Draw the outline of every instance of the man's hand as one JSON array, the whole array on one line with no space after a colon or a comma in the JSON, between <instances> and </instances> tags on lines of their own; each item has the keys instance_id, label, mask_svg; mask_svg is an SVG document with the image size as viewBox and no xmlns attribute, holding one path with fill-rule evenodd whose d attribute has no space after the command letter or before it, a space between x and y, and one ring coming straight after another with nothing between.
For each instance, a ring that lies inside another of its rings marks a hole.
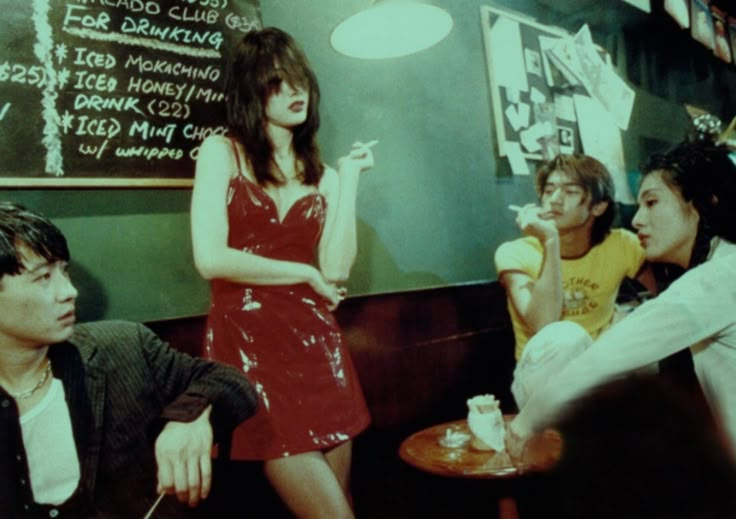
<instances>
[{"instance_id":1,"label":"man's hand","mask_svg":"<svg viewBox=\"0 0 736 519\"><path fill-rule=\"evenodd\" d=\"M506 450L509 455L514 466L520 473L524 472L526 465L526 461L524 458L525 449L529 438L529 434L518 432L514 426L515 419L506 423L505 440L505 446Z\"/></svg>"},{"instance_id":2,"label":"man's hand","mask_svg":"<svg viewBox=\"0 0 736 519\"><path fill-rule=\"evenodd\" d=\"M520 229L524 234L536 237L543 243L548 239L558 237L559 233L553 220L550 219L548 214L543 212L541 208L533 204L527 204L521 208L518 212L516 220Z\"/></svg>"},{"instance_id":3,"label":"man's hand","mask_svg":"<svg viewBox=\"0 0 736 519\"><path fill-rule=\"evenodd\" d=\"M210 493L212 473L211 454L213 443L213 433L209 418L211 411L210 404L197 419L188 423L171 421L166 424L155 443L155 453L158 469L158 493L164 492L168 494L176 493L178 500L194 507Z\"/></svg>"}]
</instances>

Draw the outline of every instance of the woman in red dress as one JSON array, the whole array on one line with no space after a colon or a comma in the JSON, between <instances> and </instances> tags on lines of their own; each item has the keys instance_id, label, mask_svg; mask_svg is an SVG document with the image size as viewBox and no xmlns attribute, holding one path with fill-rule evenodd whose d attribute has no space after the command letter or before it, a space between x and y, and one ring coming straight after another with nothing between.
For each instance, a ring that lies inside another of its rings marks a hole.
<instances>
[{"instance_id":1,"label":"woman in red dress","mask_svg":"<svg viewBox=\"0 0 736 519\"><path fill-rule=\"evenodd\" d=\"M356 196L360 173L374 166L370 144L357 143L338 163L337 171L322 164L317 144L319 85L303 53L288 34L273 28L247 33L234 50L226 88L229 136L209 136L201 145L197 161L191 213L194 260L201 275L210 281L212 294L205 343L206 356L240 367L259 392L259 411L234 432L231 455L235 459L263 460L266 476L289 508L299 517L353 517L348 491L352 438L368 426L369 416L352 362L332 312L345 294L336 283L346 280L356 253Z\"/></svg>"}]
</instances>

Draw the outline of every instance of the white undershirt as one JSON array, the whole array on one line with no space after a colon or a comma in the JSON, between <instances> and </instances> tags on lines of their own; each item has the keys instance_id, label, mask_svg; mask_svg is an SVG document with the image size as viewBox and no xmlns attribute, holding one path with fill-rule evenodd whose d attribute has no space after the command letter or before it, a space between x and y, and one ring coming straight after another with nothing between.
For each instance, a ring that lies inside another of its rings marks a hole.
<instances>
[{"instance_id":1,"label":"white undershirt","mask_svg":"<svg viewBox=\"0 0 736 519\"><path fill-rule=\"evenodd\" d=\"M73 435L69 410L65 399L62 381L53 378L48 392L40 402L20 417L24 445L26 451L34 500L38 503L57 505L66 501L74 492L80 482L80 466Z\"/></svg>"}]
</instances>

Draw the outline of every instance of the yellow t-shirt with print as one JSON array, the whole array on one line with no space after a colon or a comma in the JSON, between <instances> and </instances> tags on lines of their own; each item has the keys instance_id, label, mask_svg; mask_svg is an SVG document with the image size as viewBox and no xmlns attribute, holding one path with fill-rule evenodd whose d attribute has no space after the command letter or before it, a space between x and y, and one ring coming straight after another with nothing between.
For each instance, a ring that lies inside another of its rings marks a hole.
<instances>
[{"instance_id":1,"label":"yellow t-shirt with print","mask_svg":"<svg viewBox=\"0 0 736 519\"><path fill-rule=\"evenodd\" d=\"M626 278L635 278L645 261L645 254L635 234L625 229L613 229L602 242L593 247L583 257L561 260L563 299L562 320L569 320L580 324L594 339L609 326L614 316L616 299L621 282ZM503 244L496 250L495 263L499 277L505 271L522 272L535 280L539 278L543 257L543 247L537 238L527 236ZM507 304L511 317L516 340L515 355L518 361L526 344L533 333L523 322L508 298Z\"/></svg>"}]
</instances>

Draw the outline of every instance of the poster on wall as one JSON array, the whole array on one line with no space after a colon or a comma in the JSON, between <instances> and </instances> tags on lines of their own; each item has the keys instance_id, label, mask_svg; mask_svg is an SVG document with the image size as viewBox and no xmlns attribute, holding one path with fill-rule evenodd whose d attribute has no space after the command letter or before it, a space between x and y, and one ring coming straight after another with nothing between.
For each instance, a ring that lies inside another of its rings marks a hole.
<instances>
[{"instance_id":1,"label":"poster on wall","mask_svg":"<svg viewBox=\"0 0 736 519\"><path fill-rule=\"evenodd\" d=\"M714 54L722 60L728 63L732 62L732 58L729 39L728 35L727 16L725 12L712 4L711 11L713 20L714 32Z\"/></svg>"},{"instance_id":2,"label":"poster on wall","mask_svg":"<svg viewBox=\"0 0 736 519\"><path fill-rule=\"evenodd\" d=\"M577 97L582 96L593 100L618 131L627 129L634 102L635 93L616 72L606 51L594 43L589 28L585 24L574 36L556 27L545 26L522 14L490 7L481 6L481 17L496 141L500 157L507 157L513 174L526 175L533 169L527 162L548 160L560 153L586 152L579 112L580 103L576 102ZM616 137L611 148L621 150L620 135L611 131L597 134L600 138L594 141L596 146L607 136Z\"/></svg>"},{"instance_id":3,"label":"poster on wall","mask_svg":"<svg viewBox=\"0 0 736 519\"><path fill-rule=\"evenodd\" d=\"M586 154L597 159L607 168L613 179L616 193L616 200L625 204L634 204L635 200L627 182L621 132L611 114L595 99L582 95L576 95L574 100L576 108L583 149Z\"/></svg>"},{"instance_id":4,"label":"poster on wall","mask_svg":"<svg viewBox=\"0 0 736 519\"><path fill-rule=\"evenodd\" d=\"M664 8L682 29L688 29L690 26L690 12L688 0L664 0Z\"/></svg>"},{"instance_id":5,"label":"poster on wall","mask_svg":"<svg viewBox=\"0 0 736 519\"><path fill-rule=\"evenodd\" d=\"M714 33L713 20L710 8L710 0L691 0L691 33L693 38L708 48L714 50Z\"/></svg>"},{"instance_id":6,"label":"poster on wall","mask_svg":"<svg viewBox=\"0 0 736 519\"><path fill-rule=\"evenodd\" d=\"M729 16L727 19L728 23L728 30L730 46L732 58L736 58L736 17Z\"/></svg>"},{"instance_id":7,"label":"poster on wall","mask_svg":"<svg viewBox=\"0 0 736 519\"><path fill-rule=\"evenodd\" d=\"M550 62L547 49L567 33L560 29L544 26L519 13L482 6L481 13L486 61L495 124L494 125L499 154L508 158L514 174L529 174L528 160L541 160L559 153L558 119L556 96L561 95L570 87L570 81ZM579 143L573 142L571 146L579 148Z\"/></svg>"}]
</instances>

